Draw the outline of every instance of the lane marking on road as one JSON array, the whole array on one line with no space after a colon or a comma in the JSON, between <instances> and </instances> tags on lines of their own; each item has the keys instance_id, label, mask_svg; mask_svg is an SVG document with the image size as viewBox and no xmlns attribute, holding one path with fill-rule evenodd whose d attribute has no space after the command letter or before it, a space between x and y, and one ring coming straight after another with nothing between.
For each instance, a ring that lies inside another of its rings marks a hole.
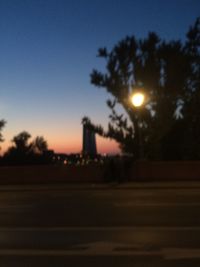
<instances>
[{"instance_id":1,"label":"lane marking on road","mask_svg":"<svg viewBox=\"0 0 200 267\"><path fill-rule=\"evenodd\" d=\"M30 208L34 207L34 204L22 204L24 205L18 204L6 204L2 206L0 206L0 209L19 209Z\"/></svg>"},{"instance_id":2,"label":"lane marking on road","mask_svg":"<svg viewBox=\"0 0 200 267\"><path fill-rule=\"evenodd\" d=\"M97 255L106 256L162 256L161 252L159 251L114 251L106 251L100 252L102 251L96 251L94 252L87 249L88 248L81 250L77 249L77 251L75 248L71 250L50 250L22 249L18 250L14 249L0 249L0 255L3 256L49 256L47 257L54 256L99 256Z\"/></svg>"},{"instance_id":3,"label":"lane marking on road","mask_svg":"<svg viewBox=\"0 0 200 267\"><path fill-rule=\"evenodd\" d=\"M121 245L116 244L99 242L100 243L90 243L85 245L71 247L64 249L59 250L57 249L43 249L45 250L37 249L0 249L0 255L3 256L49 256L47 257L54 256L111 256L138 256L149 257L147 256L161 257L166 260L195 259L200 259L200 249L190 249L168 248L163 248L159 250L139 250L133 247Z\"/></svg>"},{"instance_id":4,"label":"lane marking on road","mask_svg":"<svg viewBox=\"0 0 200 267\"><path fill-rule=\"evenodd\" d=\"M194 259L200 258L200 249L194 249L186 248L188 249L171 248L166 248L162 249L162 254L163 254L165 259L167 260L184 259Z\"/></svg>"},{"instance_id":5,"label":"lane marking on road","mask_svg":"<svg viewBox=\"0 0 200 267\"><path fill-rule=\"evenodd\" d=\"M138 207L136 206L143 207L167 207L171 206L176 207L188 207L195 206L200 207L200 202L182 203L170 202L150 203L128 202L121 203L115 202L113 205L117 207Z\"/></svg>"},{"instance_id":6,"label":"lane marking on road","mask_svg":"<svg viewBox=\"0 0 200 267\"><path fill-rule=\"evenodd\" d=\"M162 182L159 184L152 184L152 182L149 184L145 184L143 183L139 184L138 182L134 184L128 184L121 185L115 184L111 185L107 184L101 184L103 185L96 184L92 185L92 184L86 186L65 184L59 186L55 185L51 186L47 185L48 186L42 185L33 184L31 185L0 185L0 192L13 192L13 191L22 193L39 191L45 191L50 192L54 191L58 192L62 191L75 193L73 192L81 192L79 191L86 192L105 192L106 189L110 192L115 192L126 191L128 192L133 191L138 192L138 190L143 190L147 191L150 190L155 192L160 191L172 191L176 194L177 190L181 190L181 192L199 192L200 188L200 184L199 182L191 184L189 181L187 184L182 184L178 182L170 184Z\"/></svg>"},{"instance_id":7,"label":"lane marking on road","mask_svg":"<svg viewBox=\"0 0 200 267\"><path fill-rule=\"evenodd\" d=\"M179 231L177 232L184 231L200 231L200 227L198 226L181 226L183 227L177 226L171 226L173 227L167 226L131 226L103 227L94 227L96 226L88 227L57 227L59 226L51 227L47 227L43 226L45 227L0 227L0 232L51 232L66 232L75 231L73 232L80 231L89 231L93 232L98 231L106 232L111 231L111 232L120 231L157 231Z\"/></svg>"}]
</instances>

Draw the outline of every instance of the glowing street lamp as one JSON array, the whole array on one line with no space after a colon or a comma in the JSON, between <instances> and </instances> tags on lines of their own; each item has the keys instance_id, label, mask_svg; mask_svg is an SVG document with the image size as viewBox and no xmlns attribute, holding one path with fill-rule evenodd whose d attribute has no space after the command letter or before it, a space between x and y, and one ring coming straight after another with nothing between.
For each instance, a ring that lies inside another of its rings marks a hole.
<instances>
[{"instance_id":1,"label":"glowing street lamp","mask_svg":"<svg viewBox=\"0 0 200 267\"><path fill-rule=\"evenodd\" d=\"M132 103L134 107L141 107L144 103L145 97L143 93L139 92L135 93L131 96L131 103Z\"/></svg>"},{"instance_id":2,"label":"glowing street lamp","mask_svg":"<svg viewBox=\"0 0 200 267\"><path fill-rule=\"evenodd\" d=\"M143 106L145 101L145 97L144 93L137 91L139 92L136 92L132 95L130 99L132 104L136 109L137 107L138 112L137 115L138 113L138 118L136 128L137 126L138 133L139 149L139 159L142 159L143 157L143 143L141 134L140 123L140 111L139 109Z\"/></svg>"}]
</instances>

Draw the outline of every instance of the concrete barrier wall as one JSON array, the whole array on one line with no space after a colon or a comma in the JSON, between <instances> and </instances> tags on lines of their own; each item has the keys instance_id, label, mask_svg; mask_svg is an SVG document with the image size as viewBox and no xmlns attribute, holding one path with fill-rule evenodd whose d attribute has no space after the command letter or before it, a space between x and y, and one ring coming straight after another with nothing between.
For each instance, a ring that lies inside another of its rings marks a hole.
<instances>
[{"instance_id":1,"label":"concrete barrier wall","mask_svg":"<svg viewBox=\"0 0 200 267\"><path fill-rule=\"evenodd\" d=\"M104 174L104 169L100 166L89 166L91 167L85 166L53 166L20 166L4 167L0 167L0 184L20 184L27 183L25 184L44 183L65 182L69 182L73 183L80 182L84 183L87 182L101 182Z\"/></svg>"},{"instance_id":2,"label":"concrete barrier wall","mask_svg":"<svg viewBox=\"0 0 200 267\"><path fill-rule=\"evenodd\" d=\"M94 183L98 183L106 181L151 181L157 181L196 180L200 180L200 162L156 162L143 161L139 162L136 162L130 166L128 170L124 170L124 166L117 166L115 170L108 169L108 167L102 165L100 166L96 165L92 166L24 166L0 167L0 184L26 184L66 182L73 183L79 182L84 183L90 182Z\"/></svg>"},{"instance_id":3,"label":"concrete barrier wall","mask_svg":"<svg viewBox=\"0 0 200 267\"><path fill-rule=\"evenodd\" d=\"M155 162L146 161L142 161L140 162L136 162L132 167L131 174L130 176L131 180L137 180L158 181L167 180L171 181L176 180L199 180L200 182L200 161L173 161L165 162L161 161Z\"/></svg>"}]
</instances>

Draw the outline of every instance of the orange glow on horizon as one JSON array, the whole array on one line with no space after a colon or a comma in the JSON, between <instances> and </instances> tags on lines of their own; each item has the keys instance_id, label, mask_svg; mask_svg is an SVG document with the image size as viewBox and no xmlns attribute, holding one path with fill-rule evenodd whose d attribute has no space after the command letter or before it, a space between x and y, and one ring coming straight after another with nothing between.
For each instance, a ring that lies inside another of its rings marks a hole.
<instances>
[{"instance_id":1,"label":"orange glow on horizon","mask_svg":"<svg viewBox=\"0 0 200 267\"><path fill-rule=\"evenodd\" d=\"M66 154L75 153L81 153L82 149L82 135L78 135L76 136L69 136L68 138L63 136L58 138L57 139L54 135L48 138L44 138L47 140L49 149L52 150L57 153L68 153ZM113 140L106 139L99 136L96 136L97 150L99 154L105 154L103 153L110 154L120 154L120 150L118 144ZM7 150L12 145L11 141L7 139L7 140L0 144L1 146L1 154L4 154Z\"/></svg>"},{"instance_id":2,"label":"orange glow on horizon","mask_svg":"<svg viewBox=\"0 0 200 267\"><path fill-rule=\"evenodd\" d=\"M120 150L117 143L113 140L109 140L98 136L96 139L97 145L97 150L99 154L105 154L103 153L110 154L120 154ZM60 153L68 153L66 154L75 153L81 153L82 149L82 139L80 142L80 140L77 142L67 142L69 143L64 142L61 144L55 144L54 142L54 145L49 143L49 148L54 150L55 152Z\"/></svg>"}]
</instances>

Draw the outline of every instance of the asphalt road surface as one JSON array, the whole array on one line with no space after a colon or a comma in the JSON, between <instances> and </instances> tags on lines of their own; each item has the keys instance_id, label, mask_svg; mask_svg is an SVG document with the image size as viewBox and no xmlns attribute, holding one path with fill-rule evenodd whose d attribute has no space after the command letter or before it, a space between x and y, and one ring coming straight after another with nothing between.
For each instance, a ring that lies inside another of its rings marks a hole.
<instances>
[{"instance_id":1,"label":"asphalt road surface","mask_svg":"<svg viewBox=\"0 0 200 267\"><path fill-rule=\"evenodd\" d=\"M96 186L92 185L84 186L57 185L11 186L0 186L0 267L34 266L41 267L79 266L124 267L149 267L200 266L200 183L148 184L137 184L117 186Z\"/></svg>"}]
</instances>

